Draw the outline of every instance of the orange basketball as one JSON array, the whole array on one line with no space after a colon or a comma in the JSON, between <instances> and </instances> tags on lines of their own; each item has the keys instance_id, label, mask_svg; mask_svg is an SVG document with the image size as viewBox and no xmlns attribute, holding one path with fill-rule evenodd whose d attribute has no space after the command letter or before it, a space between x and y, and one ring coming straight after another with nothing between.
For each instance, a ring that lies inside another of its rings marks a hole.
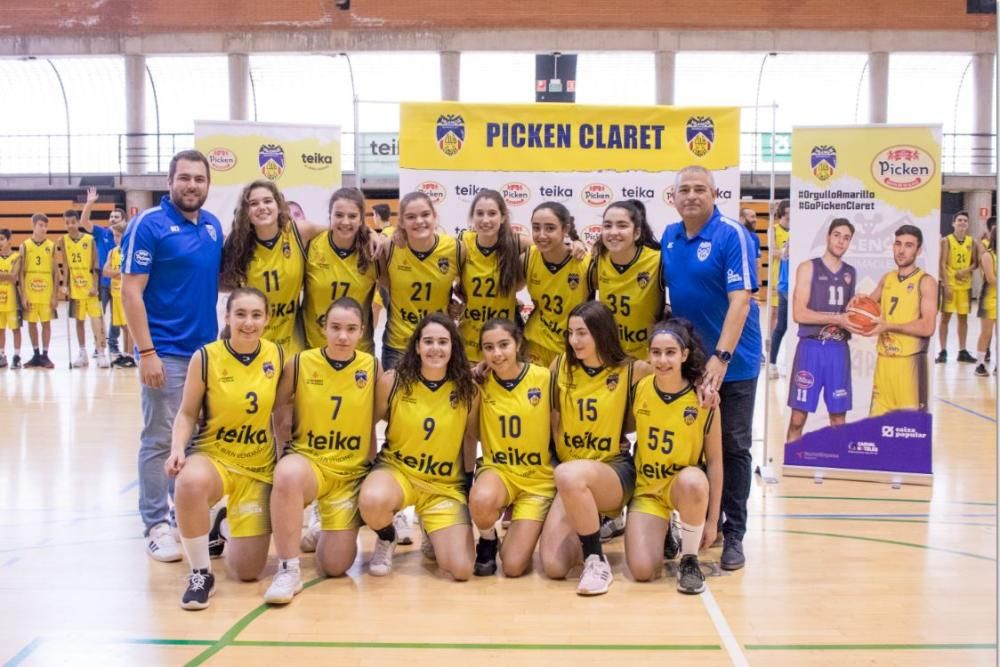
<instances>
[{"instance_id":1,"label":"orange basketball","mask_svg":"<svg viewBox=\"0 0 1000 667\"><path fill-rule=\"evenodd\" d=\"M848 314L848 320L854 325L860 328L865 335L870 334L876 327L880 319L880 308L878 303L866 295L856 295L849 301L846 311Z\"/></svg>"}]
</instances>

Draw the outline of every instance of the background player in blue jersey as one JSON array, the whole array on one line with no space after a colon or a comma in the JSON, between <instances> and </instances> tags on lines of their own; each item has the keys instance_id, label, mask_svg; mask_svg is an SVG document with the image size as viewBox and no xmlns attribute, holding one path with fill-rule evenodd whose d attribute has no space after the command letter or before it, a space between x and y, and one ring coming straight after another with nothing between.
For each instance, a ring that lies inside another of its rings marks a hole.
<instances>
[{"instance_id":1,"label":"background player in blue jersey","mask_svg":"<svg viewBox=\"0 0 1000 667\"><path fill-rule=\"evenodd\" d=\"M857 281L856 269L842 260L849 247L856 228L845 218L835 218L828 228L826 250L822 256L802 262L796 269L796 281L793 297L793 317L798 326L798 342L789 384L788 406L792 409L786 439L789 443L800 438L809 413L815 412L822 391L832 425L843 424L852 404L851 362L848 342L852 333L862 333L849 321L845 310L854 295Z\"/></svg>"}]
</instances>

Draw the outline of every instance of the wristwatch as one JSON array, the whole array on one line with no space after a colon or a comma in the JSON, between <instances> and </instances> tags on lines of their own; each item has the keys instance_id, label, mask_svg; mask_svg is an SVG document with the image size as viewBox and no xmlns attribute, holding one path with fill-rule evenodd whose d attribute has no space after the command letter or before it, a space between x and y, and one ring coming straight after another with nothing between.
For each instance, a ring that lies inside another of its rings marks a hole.
<instances>
[{"instance_id":1,"label":"wristwatch","mask_svg":"<svg viewBox=\"0 0 1000 667\"><path fill-rule=\"evenodd\" d=\"M716 349L714 352L714 356L724 363L729 364L732 358L732 353L728 351L720 349Z\"/></svg>"}]
</instances>

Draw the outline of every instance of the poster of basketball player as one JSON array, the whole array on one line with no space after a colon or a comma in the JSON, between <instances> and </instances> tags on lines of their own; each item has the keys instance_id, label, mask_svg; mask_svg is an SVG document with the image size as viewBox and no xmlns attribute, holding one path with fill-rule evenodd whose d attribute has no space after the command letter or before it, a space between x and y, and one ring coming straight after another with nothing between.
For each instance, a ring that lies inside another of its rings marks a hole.
<instances>
[{"instance_id":1,"label":"poster of basketball player","mask_svg":"<svg viewBox=\"0 0 1000 667\"><path fill-rule=\"evenodd\" d=\"M789 293L790 297L784 384L787 389L785 473L929 483L931 471L931 425L928 373L936 313L940 204L940 128L920 126L874 126L845 128L795 128L793 138Z\"/></svg>"}]
</instances>

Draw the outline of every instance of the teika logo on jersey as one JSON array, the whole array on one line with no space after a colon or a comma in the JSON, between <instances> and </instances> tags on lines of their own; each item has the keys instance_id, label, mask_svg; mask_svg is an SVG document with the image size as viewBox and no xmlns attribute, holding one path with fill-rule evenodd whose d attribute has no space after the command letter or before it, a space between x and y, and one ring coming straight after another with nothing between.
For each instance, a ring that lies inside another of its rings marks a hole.
<instances>
[{"instance_id":1,"label":"teika logo on jersey","mask_svg":"<svg viewBox=\"0 0 1000 667\"><path fill-rule=\"evenodd\" d=\"M532 465L539 466L543 464L540 452L525 452L515 447L509 447L505 450L493 450L491 458L493 463L501 465L522 466Z\"/></svg>"},{"instance_id":2,"label":"teika logo on jersey","mask_svg":"<svg viewBox=\"0 0 1000 667\"><path fill-rule=\"evenodd\" d=\"M312 449L318 450L343 451L341 450L358 451L361 446L361 441L360 436L349 434L345 434L339 431L332 430L325 434L316 434L311 430L307 432L307 446Z\"/></svg>"},{"instance_id":3,"label":"teika logo on jersey","mask_svg":"<svg viewBox=\"0 0 1000 667\"><path fill-rule=\"evenodd\" d=\"M936 171L936 165L934 160L926 151L919 147L910 145L898 145L882 150L873 161L871 167L872 174L879 184L889 189L897 191L906 191L918 189L931 181Z\"/></svg>"},{"instance_id":4,"label":"teika logo on jersey","mask_svg":"<svg viewBox=\"0 0 1000 667\"><path fill-rule=\"evenodd\" d=\"M500 191L506 203L510 206L520 206L528 202L531 197L531 190L526 184L519 182L510 182L503 185Z\"/></svg>"},{"instance_id":5,"label":"teika logo on jersey","mask_svg":"<svg viewBox=\"0 0 1000 667\"><path fill-rule=\"evenodd\" d=\"M444 186L440 183L435 181L423 181L416 186L416 190L426 195L431 201L435 205L439 204L446 199L447 193Z\"/></svg>"},{"instance_id":6,"label":"teika logo on jersey","mask_svg":"<svg viewBox=\"0 0 1000 667\"><path fill-rule=\"evenodd\" d=\"M585 186L581 193L582 200L589 206L596 207L605 207L612 201L614 194L611 187L603 183L592 183Z\"/></svg>"},{"instance_id":7,"label":"teika logo on jersey","mask_svg":"<svg viewBox=\"0 0 1000 667\"><path fill-rule=\"evenodd\" d=\"M398 450L393 453L398 461L404 465L417 471L428 475L442 477L452 477L454 470L454 461L442 461L436 460L433 454L421 453L419 457L413 456L403 456Z\"/></svg>"},{"instance_id":8,"label":"teika logo on jersey","mask_svg":"<svg viewBox=\"0 0 1000 667\"><path fill-rule=\"evenodd\" d=\"M249 424L245 424L238 429L220 427L216 434L216 440L230 444L259 445L264 445L269 442L268 429L255 429Z\"/></svg>"}]
</instances>

